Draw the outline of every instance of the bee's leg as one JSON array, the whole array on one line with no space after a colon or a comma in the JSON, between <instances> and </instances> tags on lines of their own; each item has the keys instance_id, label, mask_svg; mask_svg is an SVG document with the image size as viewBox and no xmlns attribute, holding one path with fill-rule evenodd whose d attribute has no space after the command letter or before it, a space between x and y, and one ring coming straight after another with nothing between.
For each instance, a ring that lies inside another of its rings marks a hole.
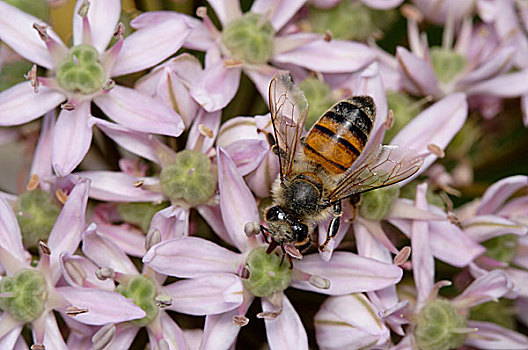
<instances>
[{"instance_id":1,"label":"bee's leg","mask_svg":"<svg viewBox=\"0 0 528 350\"><path fill-rule=\"evenodd\" d=\"M269 254L275 250L275 249L278 245L278 243L274 240L272 239L266 251L267 254Z\"/></svg>"},{"instance_id":2,"label":"bee's leg","mask_svg":"<svg viewBox=\"0 0 528 350\"><path fill-rule=\"evenodd\" d=\"M273 134L262 130L258 130L265 133L266 135L267 140L271 150L274 154L283 158L286 156L285 151L279 147L279 146Z\"/></svg>"},{"instance_id":3,"label":"bee's leg","mask_svg":"<svg viewBox=\"0 0 528 350\"><path fill-rule=\"evenodd\" d=\"M260 230L263 236L266 243L270 243L266 234L267 233L265 232L270 233L269 229L265 227L262 225L260 225Z\"/></svg>"},{"instance_id":4,"label":"bee's leg","mask_svg":"<svg viewBox=\"0 0 528 350\"><path fill-rule=\"evenodd\" d=\"M289 268L291 270L293 269L293 265L292 258L289 254L288 256L289 264L290 265Z\"/></svg>"},{"instance_id":5,"label":"bee's leg","mask_svg":"<svg viewBox=\"0 0 528 350\"><path fill-rule=\"evenodd\" d=\"M281 249L283 254L282 255L281 260L279 266L282 266L282 262L283 264L284 259L287 254L283 244L281 244Z\"/></svg>"},{"instance_id":6,"label":"bee's leg","mask_svg":"<svg viewBox=\"0 0 528 350\"><path fill-rule=\"evenodd\" d=\"M341 201L334 203L333 210L333 217L331 221L330 222L327 232L327 237L325 241L322 245L318 246L320 251L325 251L326 247L332 238L335 237L339 229L341 216L342 216L342 210Z\"/></svg>"}]
</instances>

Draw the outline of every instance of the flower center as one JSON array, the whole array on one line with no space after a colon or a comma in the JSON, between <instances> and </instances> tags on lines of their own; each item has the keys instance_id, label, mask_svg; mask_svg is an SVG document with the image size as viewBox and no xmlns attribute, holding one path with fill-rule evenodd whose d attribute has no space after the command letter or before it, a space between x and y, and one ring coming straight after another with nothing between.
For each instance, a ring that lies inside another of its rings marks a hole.
<instances>
[{"instance_id":1,"label":"flower center","mask_svg":"<svg viewBox=\"0 0 528 350\"><path fill-rule=\"evenodd\" d=\"M418 316L418 320L416 325L415 332L418 348L425 350L446 350L460 347L464 342L467 334L458 332L457 329L462 329L467 327L467 320L457 312L450 302L436 299L430 302L422 308Z\"/></svg>"},{"instance_id":2,"label":"flower center","mask_svg":"<svg viewBox=\"0 0 528 350\"><path fill-rule=\"evenodd\" d=\"M323 81L314 77L309 77L301 82L299 86L306 98L310 107L308 116L305 123L305 127L308 131L312 126L324 112L330 108L335 101L333 99L331 93L331 89L329 85Z\"/></svg>"},{"instance_id":3,"label":"flower center","mask_svg":"<svg viewBox=\"0 0 528 350\"><path fill-rule=\"evenodd\" d=\"M14 319L24 323L32 322L41 315L45 308L45 302L48 295L46 286L46 282L43 276L37 271L29 269L22 269L12 276L3 277L0 281L0 293L7 295L0 298L0 308L5 311L9 312Z\"/></svg>"},{"instance_id":4,"label":"flower center","mask_svg":"<svg viewBox=\"0 0 528 350\"><path fill-rule=\"evenodd\" d=\"M365 218L371 220L380 220L385 218L389 214L393 207L394 200L398 198L400 191L398 187L392 186L394 187L385 188L372 191L362 194L362 198L361 205L359 209L360 215Z\"/></svg>"},{"instance_id":5,"label":"flower center","mask_svg":"<svg viewBox=\"0 0 528 350\"><path fill-rule=\"evenodd\" d=\"M161 189L164 195L173 200L183 199L186 202L192 205L197 205L205 203L213 196L216 190L217 180L217 174L209 158L205 155L197 151L189 150L185 150L177 153L172 164L162 169L160 176Z\"/></svg>"},{"instance_id":6,"label":"flower center","mask_svg":"<svg viewBox=\"0 0 528 350\"><path fill-rule=\"evenodd\" d=\"M445 49L438 47L432 47L430 50L431 59L432 61L433 69L438 78L441 83L446 83L450 82L466 68L467 64L467 59L463 56L451 50Z\"/></svg>"},{"instance_id":7,"label":"flower center","mask_svg":"<svg viewBox=\"0 0 528 350\"><path fill-rule=\"evenodd\" d=\"M129 280L127 284L120 284L116 289L117 292L130 299L147 314L144 318L133 320L132 323L139 327L143 327L149 324L154 320L160 310L157 305L155 299L157 295L157 287L155 283L147 277L140 275L136 275Z\"/></svg>"},{"instance_id":8,"label":"flower center","mask_svg":"<svg viewBox=\"0 0 528 350\"><path fill-rule=\"evenodd\" d=\"M103 67L99 60L99 55L96 49L89 45L82 44L70 48L67 58L60 62L57 66L55 74L58 84L65 90L73 93L90 94L99 90L103 87L105 81L106 75Z\"/></svg>"},{"instance_id":9,"label":"flower center","mask_svg":"<svg viewBox=\"0 0 528 350\"><path fill-rule=\"evenodd\" d=\"M397 12L393 10L386 11L374 10L367 7L356 1L344 0L332 9L324 9L310 8L309 22L314 31L321 33L325 33L329 30L336 39L364 41L377 32L386 30L394 23L397 18Z\"/></svg>"},{"instance_id":10,"label":"flower center","mask_svg":"<svg viewBox=\"0 0 528 350\"><path fill-rule=\"evenodd\" d=\"M46 241L60 212L60 207L54 202L48 193L38 189L26 192L19 196L17 206L17 218L21 231L24 245L29 248L37 246L39 241Z\"/></svg>"},{"instance_id":11,"label":"flower center","mask_svg":"<svg viewBox=\"0 0 528 350\"><path fill-rule=\"evenodd\" d=\"M516 255L516 250L518 243L518 236L513 234L507 234L490 239L482 243L487 249L485 255L486 255L496 260L507 263L511 263Z\"/></svg>"},{"instance_id":12,"label":"flower center","mask_svg":"<svg viewBox=\"0 0 528 350\"><path fill-rule=\"evenodd\" d=\"M284 290L290 285L291 279L291 270L289 267L289 263L285 261L281 264L281 257L273 253L268 254L265 247L261 247L254 249L249 253L246 263L249 268L250 274L248 279L243 280L244 285L254 296L261 297L265 297Z\"/></svg>"},{"instance_id":13,"label":"flower center","mask_svg":"<svg viewBox=\"0 0 528 350\"><path fill-rule=\"evenodd\" d=\"M141 228L144 232L148 231L153 216L159 211L167 207L168 203L166 202L155 204L144 202L137 202L135 203L122 203L118 204L116 208L122 220L128 223L133 224Z\"/></svg>"},{"instance_id":14,"label":"flower center","mask_svg":"<svg viewBox=\"0 0 528 350\"><path fill-rule=\"evenodd\" d=\"M233 56L252 64L259 64L266 63L271 57L273 53L273 48L274 30L271 24L263 15L252 13L246 13L245 15L232 21L223 29L222 38L224 44Z\"/></svg>"}]
</instances>

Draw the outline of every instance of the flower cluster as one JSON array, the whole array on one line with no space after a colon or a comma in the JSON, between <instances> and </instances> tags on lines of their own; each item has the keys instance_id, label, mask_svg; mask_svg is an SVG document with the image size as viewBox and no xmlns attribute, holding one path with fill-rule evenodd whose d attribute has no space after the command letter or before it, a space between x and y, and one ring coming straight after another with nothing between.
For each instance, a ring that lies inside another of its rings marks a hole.
<instances>
[{"instance_id":1,"label":"flower cluster","mask_svg":"<svg viewBox=\"0 0 528 350\"><path fill-rule=\"evenodd\" d=\"M528 5L521 0L257 0L159 1L82 0L0 0L0 349L232 349L236 348L443 350L454 349L528 349L528 160L525 153L528 131Z\"/></svg>"}]
</instances>

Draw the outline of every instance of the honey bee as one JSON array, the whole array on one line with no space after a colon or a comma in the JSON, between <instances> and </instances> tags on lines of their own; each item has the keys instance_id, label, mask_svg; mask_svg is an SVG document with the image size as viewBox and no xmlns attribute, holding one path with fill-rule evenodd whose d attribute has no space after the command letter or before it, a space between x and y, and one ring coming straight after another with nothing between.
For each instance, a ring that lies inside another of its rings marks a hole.
<instances>
[{"instance_id":1,"label":"honey bee","mask_svg":"<svg viewBox=\"0 0 528 350\"><path fill-rule=\"evenodd\" d=\"M278 245L291 258L303 258L298 248L308 245L310 236L316 223L320 222L332 215L328 228L326 240L318 249L323 250L338 231L342 214L342 201L348 198L356 201L361 193L391 185L408 178L417 172L423 163L423 157L418 155L416 151L393 145L381 145L383 131L371 136L376 114L374 100L369 96L355 96L339 101L322 115L303 138L302 134L308 110L308 104L302 92L293 82L288 72L280 71L274 75L269 88L269 101L274 134L268 133L268 139L273 151L278 155L280 172L272 187L273 204L264 211L265 226L261 225L260 229L266 240L271 239L268 252L273 251Z\"/></svg>"}]
</instances>

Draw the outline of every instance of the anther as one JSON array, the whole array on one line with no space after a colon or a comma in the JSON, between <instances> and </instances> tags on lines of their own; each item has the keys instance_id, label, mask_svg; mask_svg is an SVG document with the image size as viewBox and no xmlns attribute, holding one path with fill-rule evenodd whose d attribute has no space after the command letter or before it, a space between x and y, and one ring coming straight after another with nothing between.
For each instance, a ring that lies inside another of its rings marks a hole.
<instances>
[{"instance_id":1,"label":"anther","mask_svg":"<svg viewBox=\"0 0 528 350\"><path fill-rule=\"evenodd\" d=\"M88 308L80 308L76 306L74 306L66 308L66 314L69 316L75 316L81 314L86 313L89 311Z\"/></svg>"},{"instance_id":2,"label":"anther","mask_svg":"<svg viewBox=\"0 0 528 350\"><path fill-rule=\"evenodd\" d=\"M230 58L223 61L223 63L224 67L229 68L241 67L242 66L244 62L242 60L234 58Z\"/></svg>"},{"instance_id":3,"label":"anther","mask_svg":"<svg viewBox=\"0 0 528 350\"><path fill-rule=\"evenodd\" d=\"M39 83L37 75L37 66L34 64L27 74L24 75L24 78L30 81L30 83L33 88L34 92L37 93L39 92Z\"/></svg>"},{"instance_id":4,"label":"anther","mask_svg":"<svg viewBox=\"0 0 528 350\"><path fill-rule=\"evenodd\" d=\"M169 296L165 294L161 294L157 296L156 295L155 302L156 300L156 305L160 308L164 308L172 305L172 298Z\"/></svg>"},{"instance_id":5,"label":"anther","mask_svg":"<svg viewBox=\"0 0 528 350\"><path fill-rule=\"evenodd\" d=\"M68 195L60 188L56 190L55 195L58 200L63 204L65 204L68 198Z\"/></svg>"},{"instance_id":6,"label":"anther","mask_svg":"<svg viewBox=\"0 0 528 350\"><path fill-rule=\"evenodd\" d=\"M34 344L29 348L32 350L46 350L45 345L41 344Z\"/></svg>"},{"instance_id":7,"label":"anther","mask_svg":"<svg viewBox=\"0 0 528 350\"><path fill-rule=\"evenodd\" d=\"M324 289L329 289L331 285L330 281L327 279L321 276L315 275L311 275L309 278L308 282L313 286L317 288Z\"/></svg>"},{"instance_id":8,"label":"anther","mask_svg":"<svg viewBox=\"0 0 528 350\"><path fill-rule=\"evenodd\" d=\"M402 248L394 258L393 263L396 265L401 265L407 261L411 253L411 248L410 246L406 246Z\"/></svg>"},{"instance_id":9,"label":"anther","mask_svg":"<svg viewBox=\"0 0 528 350\"><path fill-rule=\"evenodd\" d=\"M103 92L103 93L107 93L111 91L115 86L115 81L111 79L108 79L104 84L102 88Z\"/></svg>"},{"instance_id":10,"label":"anther","mask_svg":"<svg viewBox=\"0 0 528 350\"><path fill-rule=\"evenodd\" d=\"M79 9L77 13L78 15L82 17L86 17L87 16L90 5L90 3L88 0L84 0Z\"/></svg>"},{"instance_id":11,"label":"anther","mask_svg":"<svg viewBox=\"0 0 528 350\"><path fill-rule=\"evenodd\" d=\"M99 350L103 349L115 338L116 328L114 324L107 324L100 329L92 336L91 341L92 341L94 350Z\"/></svg>"},{"instance_id":12,"label":"anther","mask_svg":"<svg viewBox=\"0 0 528 350\"><path fill-rule=\"evenodd\" d=\"M34 22L33 27L37 31L40 37L44 42L48 42L50 39L47 33L47 26L45 25L40 25Z\"/></svg>"},{"instance_id":13,"label":"anther","mask_svg":"<svg viewBox=\"0 0 528 350\"><path fill-rule=\"evenodd\" d=\"M40 240L38 244L40 249L41 254L46 255L51 255L51 251L49 247L45 242L41 241Z\"/></svg>"},{"instance_id":14,"label":"anther","mask_svg":"<svg viewBox=\"0 0 528 350\"><path fill-rule=\"evenodd\" d=\"M113 35L115 38L119 38L123 36L125 32L125 25L121 22L120 21L116 28Z\"/></svg>"},{"instance_id":15,"label":"anther","mask_svg":"<svg viewBox=\"0 0 528 350\"><path fill-rule=\"evenodd\" d=\"M69 101L60 105L60 108L67 111L71 111L75 110L75 104Z\"/></svg>"},{"instance_id":16,"label":"anther","mask_svg":"<svg viewBox=\"0 0 528 350\"><path fill-rule=\"evenodd\" d=\"M423 14L415 7L414 6L405 4L400 9L401 14L406 18L410 20L413 20L419 23L423 21Z\"/></svg>"},{"instance_id":17,"label":"anther","mask_svg":"<svg viewBox=\"0 0 528 350\"><path fill-rule=\"evenodd\" d=\"M330 30L327 30L324 35L323 40L329 42L333 39L333 38L332 34Z\"/></svg>"},{"instance_id":18,"label":"anther","mask_svg":"<svg viewBox=\"0 0 528 350\"><path fill-rule=\"evenodd\" d=\"M248 265L246 265L241 269L240 274L240 278L246 280L250 278L250 270Z\"/></svg>"},{"instance_id":19,"label":"anther","mask_svg":"<svg viewBox=\"0 0 528 350\"><path fill-rule=\"evenodd\" d=\"M198 127L198 129L201 135L205 136L209 138L213 138L214 136L214 132L209 128L205 125L203 124L199 124Z\"/></svg>"},{"instance_id":20,"label":"anther","mask_svg":"<svg viewBox=\"0 0 528 350\"><path fill-rule=\"evenodd\" d=\"M267 320L274 320L280 315L281 311L280 309L279 311L273 312L261 312L256 315L258 319L259 318Z\"/></svg>"},{"instance_id":21,"label":"anther","mask_svg":"<svg viewBox=\"0 0 528 350\"><path fill-rule=\"evenodd\" d=\"M196 12L196 16L200 18L205 18L207 15L207 8L205 6L201 6L197 8Z\"/></svg>"},{"instance_id":22,"label":"anther","mask_svg":"<svg viewBox=\"0 0 528 350\"><path fill-rule=\"evenodd\" d=\"M463 228L461 223L459 219L454 213L450 212L447 213L447 218L450 223L453 224L462 229Z\"/></svg>"},{"instance_id":23,"label":"anther","mask_svg":"<svg viewBox=\"0 0 528 350\"><path fill-rule=\"evenodd\" d=\"M142 180L138 180L134 182L133 185L133 186L137 188L141 187L144 183L144 181Z\"/></svg>"},{"instance_id":24,"label":"anther","mask_svg":"<svg viewBox=\"0 0 528 350\"><path fill-rule=\"evenodd\" d=\"M110 279L114 279L115 277L115 270L109 267L102 267L95 272L96 277L100 280L103 281L110 278Z\"/></svg>"},{"instance_id":25,"label":"anther","mask_svg":"<svg viewBox=\"0 0 528 350\"><path fill-rule=\"evenodd\" d=\"M233 324L240 327L246 326L249 322L249 319L243 315L235 315L233 318Z\"/></svg>"},{"instance_id":26,"label":"anther","mask_svg":"<svg viewBox=\"0 0 528 350\"><path fill-rule=\"evenodd\" d=\"M148 251L151 247L160 242L161 242L161 232L157 229L151 229L147 234L145 238L145 250Z\"/></svg>"},{"instance_id":27,"label":"anther","mask_svg":"<svg viewBox=\"0 0 528 350\"><path fill-rule=\"evenodd\" d=\"M288 255L298 260L302 260L303 257L301 253L295 246L291 245L285 245L284 248Z\"/></svg>"},{"instance_id":28,"label":"anther","mask_svg":"<svg viewBox=\"0 0 528 350\"><path fill-rule=\"evenodd\" d=\"M255 222L249 222L245 224L244 229L245 234L249 237L258 234L260 231L260 227L259 223Z\"/></svg>"},{"instance_id":29,"label":"anther","mask_svg":"<svg viewBox=\"0 0 528 350\"><path fill-rule=\"evenodd\" d=\"M427 150L428 150L439 158L443 158L445 155L444 151L438 145L434 144L428 144L427 146Z\"/></svg>"},{"instance_id":30,"label":"anther","mask_svg":"<svg viewBox=\"0 0 528 350\"><path fill-rule=\"evenodd\" d=\"M388 113L387 114L387 118L385 122L385 127L387 130L392 128L392 127L394 123L394 115L392 109L389 109Z\"/></svg>"},{"instance_id":31,"label":"anther","mask_svg":"<svg viewBox=\"0 0 528 350\"><path fill-rule=\"evenodd\" d=\"M38 187L39 183L39 179L37 174L32 174L28 183L25 190L30 191L34 190Z\"/></svg>"}]
</instances>

